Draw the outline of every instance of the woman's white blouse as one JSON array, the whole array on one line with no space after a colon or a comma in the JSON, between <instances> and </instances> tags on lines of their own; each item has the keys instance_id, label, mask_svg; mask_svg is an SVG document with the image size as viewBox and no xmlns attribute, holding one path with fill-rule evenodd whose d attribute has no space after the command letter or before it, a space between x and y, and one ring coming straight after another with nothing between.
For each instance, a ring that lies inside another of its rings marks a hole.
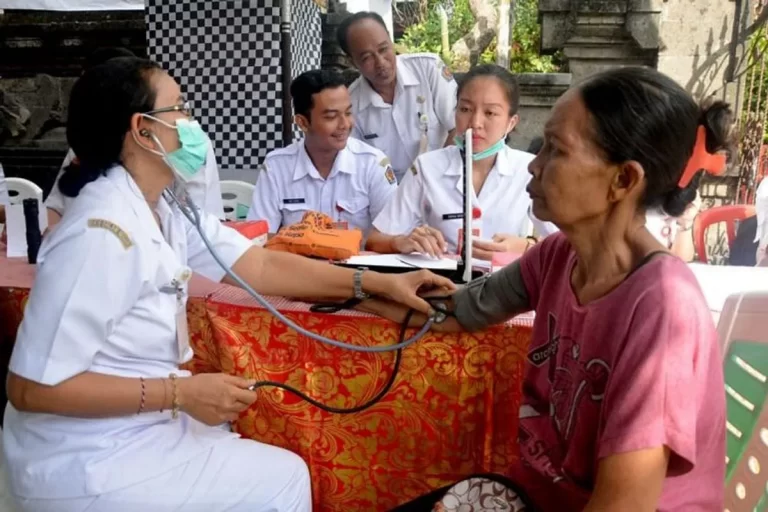
<instances>
[{"instance_id":1,"label":"woman's white blouse","mask_svg":"<svg viewBox=\"0 0 768 512\"><path fill-rule=\"evenodd\" d=\"M407 234L420 225L428 225L441 231L448 245L448 252L457 251L459 231L463 224L463 160L460 150L454 145L445 148L426 153L418 157L399 185L396 197L390 201L376 218L373 224L380 232L390 235ZM483 186L479 195L472 191L472 205L479 209L480 218L472 221L473 230L478 230L480 238L488 239L497 234L508 234L524 237L533 233L534 229L537 235L545 236L558 230L552 224L539 221L531 213L531 200L526 191L526 187L531 178L528 165L535 155L506 147L497 154L496 161Z\"/></svg>"},{"instance_id":2,"label":"woman's white blouse","mask_svg":"<svg viewBox=\"0 0 768 512\"><path fill-rule=\"evenodd\" d=\"M225 274L207 250L198 232L181 213L162 198L156 211L163 231L132 178L122 167L115 167L105 176L87 185L68 208L62 220L43 241L34 285L31 292L10 363L10 371L26 379L48 385L56 385L85 371L123 377L167 378L171 371L184 376L178 365L192 358L187 338L177 341L177 320L185 315L189 269L217 282ZM17 411L9 404L5 412L4 445L14 491L27 498L62 498L101 494L151 477L185 462L220 439L234 434L209 428L185 416L172 422L168 413L153 412L101 419L83 419ZM232 266L251 246L250 241L220 223L214 216L201 212L203 230L226 264ZM137 405L141 391L137 381Z\"/></svg>"}]
</instances>

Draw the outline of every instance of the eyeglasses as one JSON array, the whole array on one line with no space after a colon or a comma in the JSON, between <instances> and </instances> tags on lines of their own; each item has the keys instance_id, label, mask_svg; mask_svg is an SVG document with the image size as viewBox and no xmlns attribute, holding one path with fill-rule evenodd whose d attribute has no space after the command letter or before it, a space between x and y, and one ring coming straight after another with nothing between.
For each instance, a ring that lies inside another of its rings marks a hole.
<instances>
[{"instance_id":1,"label":"eyeglasses","mask_svg":"<svg viewBox=\"0 0 768 512\"><path fill-rule=\"evenodd\" d=\"M180 112L185 115L189 117L193 117L192 102L189 100L187 100L182 103L177 105L157 109L146 112L143 114L150 115L168 112Z\"/></svg>"}]
</instances>

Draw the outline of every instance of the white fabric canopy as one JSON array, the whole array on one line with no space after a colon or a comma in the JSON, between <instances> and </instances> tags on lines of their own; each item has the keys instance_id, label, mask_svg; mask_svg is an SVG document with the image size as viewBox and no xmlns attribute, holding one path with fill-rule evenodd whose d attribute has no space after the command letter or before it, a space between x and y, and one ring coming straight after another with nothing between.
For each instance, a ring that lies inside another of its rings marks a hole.
<instances>
[{"instance_id":1,"label":"white fabric canopy","mask_svg":"<svg viewBox=\"0 0 768 512\"><path fill-rule=\"evenodd\" d=\"M0 0L0 9L10 10L14 9L37 10L64 11L131 10L144 10L144 0Z\"/></svg>"}]
</instances>

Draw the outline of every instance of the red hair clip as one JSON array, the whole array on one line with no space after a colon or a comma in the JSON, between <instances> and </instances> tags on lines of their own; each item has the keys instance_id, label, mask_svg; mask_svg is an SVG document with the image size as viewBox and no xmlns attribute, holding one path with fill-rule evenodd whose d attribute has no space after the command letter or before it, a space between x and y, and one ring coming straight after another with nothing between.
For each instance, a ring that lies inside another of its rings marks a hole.
<instances>
[{"instance_id":1,"label":"red hair clip","mask_svg":"<svg viewBox=\"0 0 768 512\"><path fill-rule=\"evenodd\" d=\"M713 154L708 152L706 148L706 128L699 124L694 150L678 183L679 188L684 188L688 186L696 173L702 170L714 175L720 175L725 171L726 163L726 156L721 154Z\"/></svg>"}]
</instances>

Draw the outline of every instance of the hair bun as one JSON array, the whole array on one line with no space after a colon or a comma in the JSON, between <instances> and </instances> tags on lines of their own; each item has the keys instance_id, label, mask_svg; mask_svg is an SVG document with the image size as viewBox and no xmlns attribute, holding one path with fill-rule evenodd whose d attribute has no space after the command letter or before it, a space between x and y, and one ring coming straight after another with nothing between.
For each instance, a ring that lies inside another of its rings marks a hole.
<instances>
[{"instance_id":1,"label":"hair bun","mask_svg":"<svg viewBox=\"0 0 768 512\"><path fill-rule=\"evenodd\" d=\"M732 157L736 154L735 117L733 112L729 104L713 97L709 97L702 101L701 105L700 124L706 129L706 148L709 153L715 153L721 151L725 151L728 163L732 162Z\"/></svg>"}]
</instances>

